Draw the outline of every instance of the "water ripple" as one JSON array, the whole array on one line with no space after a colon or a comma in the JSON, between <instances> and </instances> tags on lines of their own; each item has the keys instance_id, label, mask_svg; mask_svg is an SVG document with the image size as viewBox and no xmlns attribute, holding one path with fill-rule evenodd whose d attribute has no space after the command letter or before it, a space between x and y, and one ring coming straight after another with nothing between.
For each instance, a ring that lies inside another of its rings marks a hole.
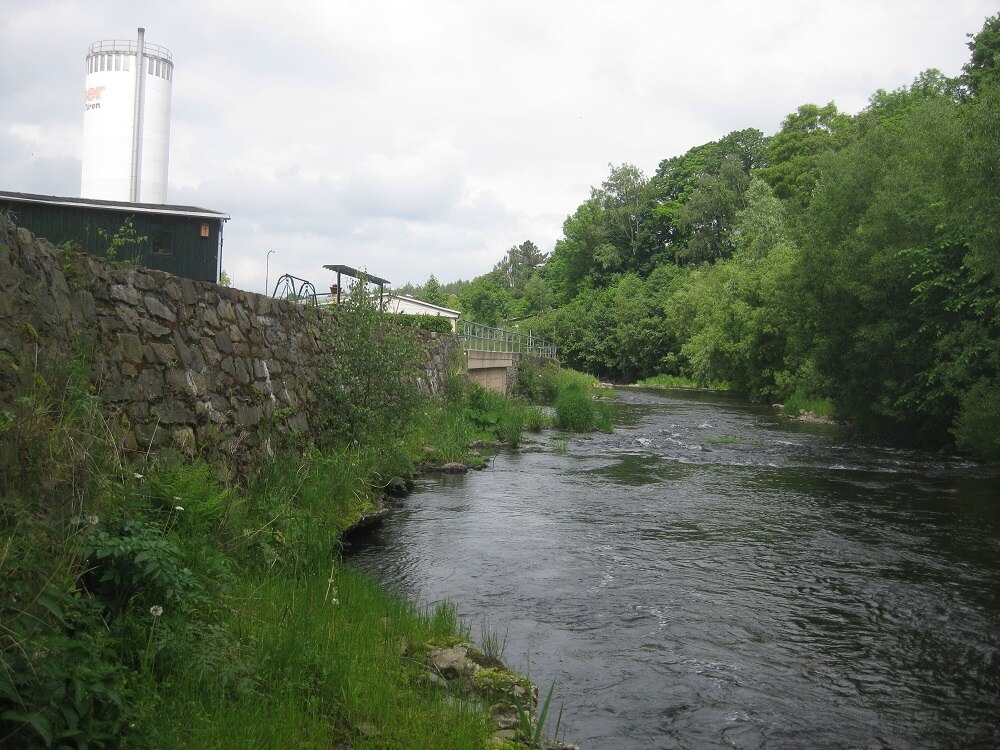
<instances>
[{"instance_id":1,"label":"water ripple","mask_svg":"<svg viewBox=\"0 0 1000 750\"><path fill-rule=\"evenodd\" d=\"M1000 747L1000 519L997 475L962 460L845 442L836 427L782 422L768 411L706 396L669 397L629 392L618 409L627 413L626 426L607 436L570 438L567 453L544 450L498 457L491 470L462 478L426 481L351 560L412 598L428 603L451 600L476 632L483 618L508 630L507 660L545 685L555 679L566 737L590 750L606 748L953 748Z\"/></svg>"}]
</instances>

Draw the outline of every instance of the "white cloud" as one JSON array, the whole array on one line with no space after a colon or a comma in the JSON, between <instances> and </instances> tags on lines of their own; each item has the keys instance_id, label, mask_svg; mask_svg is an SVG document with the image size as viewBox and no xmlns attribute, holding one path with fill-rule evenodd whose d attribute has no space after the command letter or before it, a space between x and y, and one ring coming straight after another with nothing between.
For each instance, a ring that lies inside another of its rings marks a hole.
<instances>
[{"instance_id":1,"label":"white cloud","mask_svg":"<svg viewBox=\"0 0 1000 750\"><path fill-rule=\"evenodd\" d=\"M488 271L510 246L529 238L547 252L561 233L562 222L607 175L608 164L634 163L650 174L660 161L736 129L755 127L771 133L801 104L834 101L845 111L858 111L876 89L903 86L929 66L956 75L968 55L966 40L996 8L985 0L940 3L936 0L847 0L834 4L778 0L678 3L643 0L482 3L465 0L264 3L259 0L180 0L172 3L110 0L98 6L78 0L11 0L0 28L0 189L74 195L78 189L84 59L89 43L108 38L134 38L136 26L145 26L147 41L170 48L175 60L168 201L229 212L223 263L239 287L263 289L267 251L274 248L270 266L320 281L324 263L361 265L396 282L469 278Z\"/></svg>"}]
</instances>

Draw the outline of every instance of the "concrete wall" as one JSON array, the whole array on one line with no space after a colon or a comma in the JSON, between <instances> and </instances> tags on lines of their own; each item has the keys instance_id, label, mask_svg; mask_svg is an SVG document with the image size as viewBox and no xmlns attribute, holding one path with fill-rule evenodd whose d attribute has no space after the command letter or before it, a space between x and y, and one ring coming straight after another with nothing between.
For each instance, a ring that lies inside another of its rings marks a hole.
<instances>
[{"instance_id":1,"label":"concrete wall","mask_svg":"<svg viewBox=\"0 0 1000 750\"><path fill-rule=\"evenodd\" d=\"M537 372L548 362L555 361L537 355L517 352L490 352L470 350L467 353L467 367L468 379L494 392L503 394L509 397L515 395L518 368L522 362L530 362Z\"/></svg>"},{"instance_id":2,"label":"concrete wall","mask_svg":"<svg viewBox=\"0 0 1000 750\"><path fill-rule=\"evenodd\" d=\"M283 436L299 434L308 441L324 416L317 392L320 370L327 365L322 340L336 325L334 313L138 267L121 267L92 255L68 254L0 216L0 410L9 409L24 387L22 375L27 366L51 374L74 358L87 364L91 385L123 451L137 453L173 448L191 454L202 453L241 472L269 453ZM444 386L460 339L425 331L426 356L421 386L425 392L436 392Z\"/></svg>"}]
</instances>

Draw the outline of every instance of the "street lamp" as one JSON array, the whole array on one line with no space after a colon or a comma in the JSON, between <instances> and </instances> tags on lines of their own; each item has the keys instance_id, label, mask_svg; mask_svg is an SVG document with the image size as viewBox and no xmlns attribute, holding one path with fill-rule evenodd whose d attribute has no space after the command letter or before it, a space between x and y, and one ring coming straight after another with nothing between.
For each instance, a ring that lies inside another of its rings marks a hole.
<instances>
[{"instance_id":1,"label":"street lamp","mask_svg":"<svg viewBox=\"0 0 1000 750\"><path fill-rule=\"evenodd\" d=\"M266 259L265 284L265 296L269 293L268 289L269 275L269 258L272 253L277 252L272 249L267 252Z\"/></svg>"}]
</instances>

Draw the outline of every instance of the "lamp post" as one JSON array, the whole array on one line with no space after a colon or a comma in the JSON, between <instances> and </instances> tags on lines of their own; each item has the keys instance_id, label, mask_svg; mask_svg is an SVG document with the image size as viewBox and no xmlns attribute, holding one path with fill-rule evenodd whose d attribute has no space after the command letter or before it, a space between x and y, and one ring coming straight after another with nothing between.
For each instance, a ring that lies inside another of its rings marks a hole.
<instances>
[{"instance_id":1,"label":"lamp post","mask_svg":"<svg viewBox=\"0 0 1000 750\"><path fill-rule=\"evenodd\" d=\"M269 292L268 288L269 276L269 259L271 254L275 252L273 249L267 252L266 259L265 284L265 297Z\"/></svg>"}]
</instances>

